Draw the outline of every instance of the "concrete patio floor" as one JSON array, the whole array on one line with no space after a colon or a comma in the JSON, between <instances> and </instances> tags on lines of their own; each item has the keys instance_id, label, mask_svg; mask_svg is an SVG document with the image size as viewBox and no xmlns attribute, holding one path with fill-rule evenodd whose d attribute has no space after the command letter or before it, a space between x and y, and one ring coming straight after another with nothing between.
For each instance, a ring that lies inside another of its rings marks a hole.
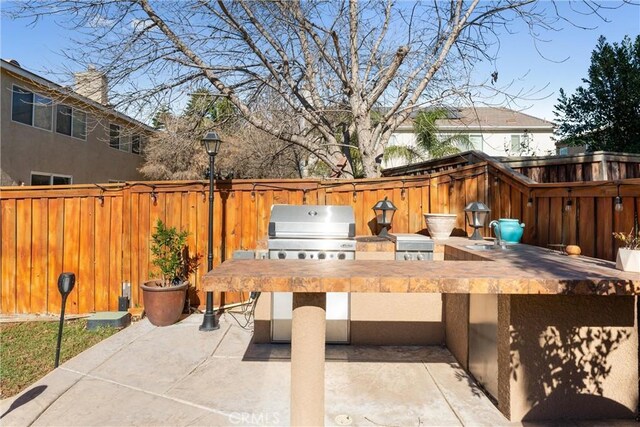
<instances>
[{"instance_id":1,"label":"concrete patio floor","mask_svg":"<svg viewBox=\"0 0 640 427\"><path fill-rule=\"evenodd\" d=\"M136 323L65 363L19 395L0 402L0 423L4 426L193 426L288 425L290 380L289 345L251 344L251 332L241 328L228 313L221 318L219 331L205 333L198 331L203 315L191 315L172 327L156 328L146 320ZM482 426L521 425L509 423L462 369L446 349L438 347L383 347L327 346L325 425L380 426ZM561 423L556 425L638 425L632 422L599 422Z\"/></svg>"}]
</instances>

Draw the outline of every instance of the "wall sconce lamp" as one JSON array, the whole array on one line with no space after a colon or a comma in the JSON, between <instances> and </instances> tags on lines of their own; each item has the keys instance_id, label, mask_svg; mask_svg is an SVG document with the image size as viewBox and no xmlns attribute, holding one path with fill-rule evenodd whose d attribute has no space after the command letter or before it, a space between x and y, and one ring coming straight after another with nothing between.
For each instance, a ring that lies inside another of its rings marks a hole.
<instances>
[{"instance_id":1,"label":"wall sconce lamp","mask_svg":"<svg viewBox=\"0 0 640 427\"><path fill-rule=\"evenodd\" d=\"M378 235L379 236L384 237L388 236L388 228L390 228L395 212L397 209L395 205L385 197L384 200L378 201L373 207L374 212L376 216L377 223L379 227L382 227Z\"/></svg>"},{"instance_id":2,"label":"wall sconce lamp","mask_svg":"<svg viewBox=\"0 0 640 427\"><path fill-rule=\"evenodd\" d=\"M530 195L527 201L527 207L529 208L533 207L533 199Z\"/></svg>"},{"instance_id":3,"label":"wall sconce lamp","mask_svg":"<svg viewBox=\"0 0 640 427\"><path fill-rule=\"evenodd\" d=\"M475 229L469 240L483 240L483 238L479 231L484 225L487 217L490 210L486 205L481 202L472 202L467 205L464 210L466 213L468 224Z\"/></svg>"},{"instance_id":4,"label":"wall sconce lamp","mask_svg":"<svg viewBox=\"0 0 640 427\"><path fill-rule=\"evenodd\" d=\"M498 186L500 180L498 175L496 174L494 178L493 186L494 184L494 186Z\"/></svg>"},{"instance_id":5,"label":"wall sconce lamp","mask_svg":"<svg viewBox=\"0 0 640 427\"><path fill-rule=\"evenodd\" d=\"M152 190L150 197L151 197L152 202L154 206L157 205L157 193L156 195L155 190Z\"/></svg>"},{"instance_id":6,"label":"wall sconce lamp","mask_svg":"<svg viewBox=\"0 0 640 427\"><path fill-rule=\"evenodd\" d=\"M620 186L618 183L617 188L617 195L614 200L614 208L616 212L622 212L624 208L623 205L622 199L620 195Z\"/></svg>"}]
</instances>

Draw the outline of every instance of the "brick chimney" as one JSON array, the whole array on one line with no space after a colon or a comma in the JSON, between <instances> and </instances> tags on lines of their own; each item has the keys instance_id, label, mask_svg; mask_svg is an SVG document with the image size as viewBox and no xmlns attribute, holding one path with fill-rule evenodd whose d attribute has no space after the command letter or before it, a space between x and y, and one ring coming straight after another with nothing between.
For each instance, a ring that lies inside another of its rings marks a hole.
<instances>
[{"instance_id":1,"label":"brick chimney","mask_svg":"<svg viewBox=\"0 0 640 427\"><path fill-rule=\"evenodd\" d=\"M75 91L79 94L103 105L108 105L107 80L106 76L95 68L94 66L90 65L86 71L80 72L74 74L75 80Z\"/></svg>"}]
</instances>

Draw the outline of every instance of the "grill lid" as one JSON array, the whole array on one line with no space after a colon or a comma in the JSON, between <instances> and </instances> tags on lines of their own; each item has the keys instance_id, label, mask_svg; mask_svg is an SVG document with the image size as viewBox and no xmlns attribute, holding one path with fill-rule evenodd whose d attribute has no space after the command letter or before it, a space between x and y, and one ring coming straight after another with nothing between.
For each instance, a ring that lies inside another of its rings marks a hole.
<instances>
[{"instance_id":1,"label":"grill lid","mask_svg":"<svg viewBox=\"0 0 640 427\"><path fill-rule=\"evenodd\" d=\"M355 218L352 206L330 205L272 205L269 226L269 238L295 238L340 239L351 238L355 237Z\"/></svg>"}]
</instances>

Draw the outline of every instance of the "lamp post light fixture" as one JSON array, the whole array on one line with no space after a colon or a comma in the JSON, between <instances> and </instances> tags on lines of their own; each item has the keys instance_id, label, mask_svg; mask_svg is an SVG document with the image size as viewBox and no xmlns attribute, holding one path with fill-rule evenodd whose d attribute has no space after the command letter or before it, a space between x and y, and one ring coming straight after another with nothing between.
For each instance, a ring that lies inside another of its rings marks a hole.
<instances>
[{"instance_id":1,"label":"lamp post light fixture","mask_svg":"<svg viewBox=\"0 0 640 427\"><path fill-rule=\"evenodd\" d=\"M395 205L385 197L384 200L379 201L374 205L373 210L376 216L378 226L382 227L378 235L379 236L384 237L388 236L388 228L390 228L395 212L397 209Z\"/></svg>"},{"instance_id":2,"label":"lamp post light fixture","mask_svg":"<svg viewBox=\"0 0 640 427\"><path fill-rule=\"evenodd\" d=\"M214 169L215 157L218 153L222 142L217 133L212 131L207 133L201 142L210 158L209 172L209 205L208 228L208 242L207 247L208 249L207 262L208 271L211 271L213 267L213 220L214 198ZM209 290L206 294L206 307L203 321L199 328L200 331L210 331L218 329L220 327L215 316L213 309L213 292Z\"/></svg>"},{"instance_id":3,"label":"lamp post light fixture","mask_svg":"<svg viewBox=\"0 0 640 427\"><path fill-rule=\"evenodd\" d=\"M487 217L490 210L486 205L481 202L471 202L466 206L464 210L466 213L468 224L475 229L469 240L483 240L483 238L479 231L484 225Z\"/></svg>"}]
</instances>

